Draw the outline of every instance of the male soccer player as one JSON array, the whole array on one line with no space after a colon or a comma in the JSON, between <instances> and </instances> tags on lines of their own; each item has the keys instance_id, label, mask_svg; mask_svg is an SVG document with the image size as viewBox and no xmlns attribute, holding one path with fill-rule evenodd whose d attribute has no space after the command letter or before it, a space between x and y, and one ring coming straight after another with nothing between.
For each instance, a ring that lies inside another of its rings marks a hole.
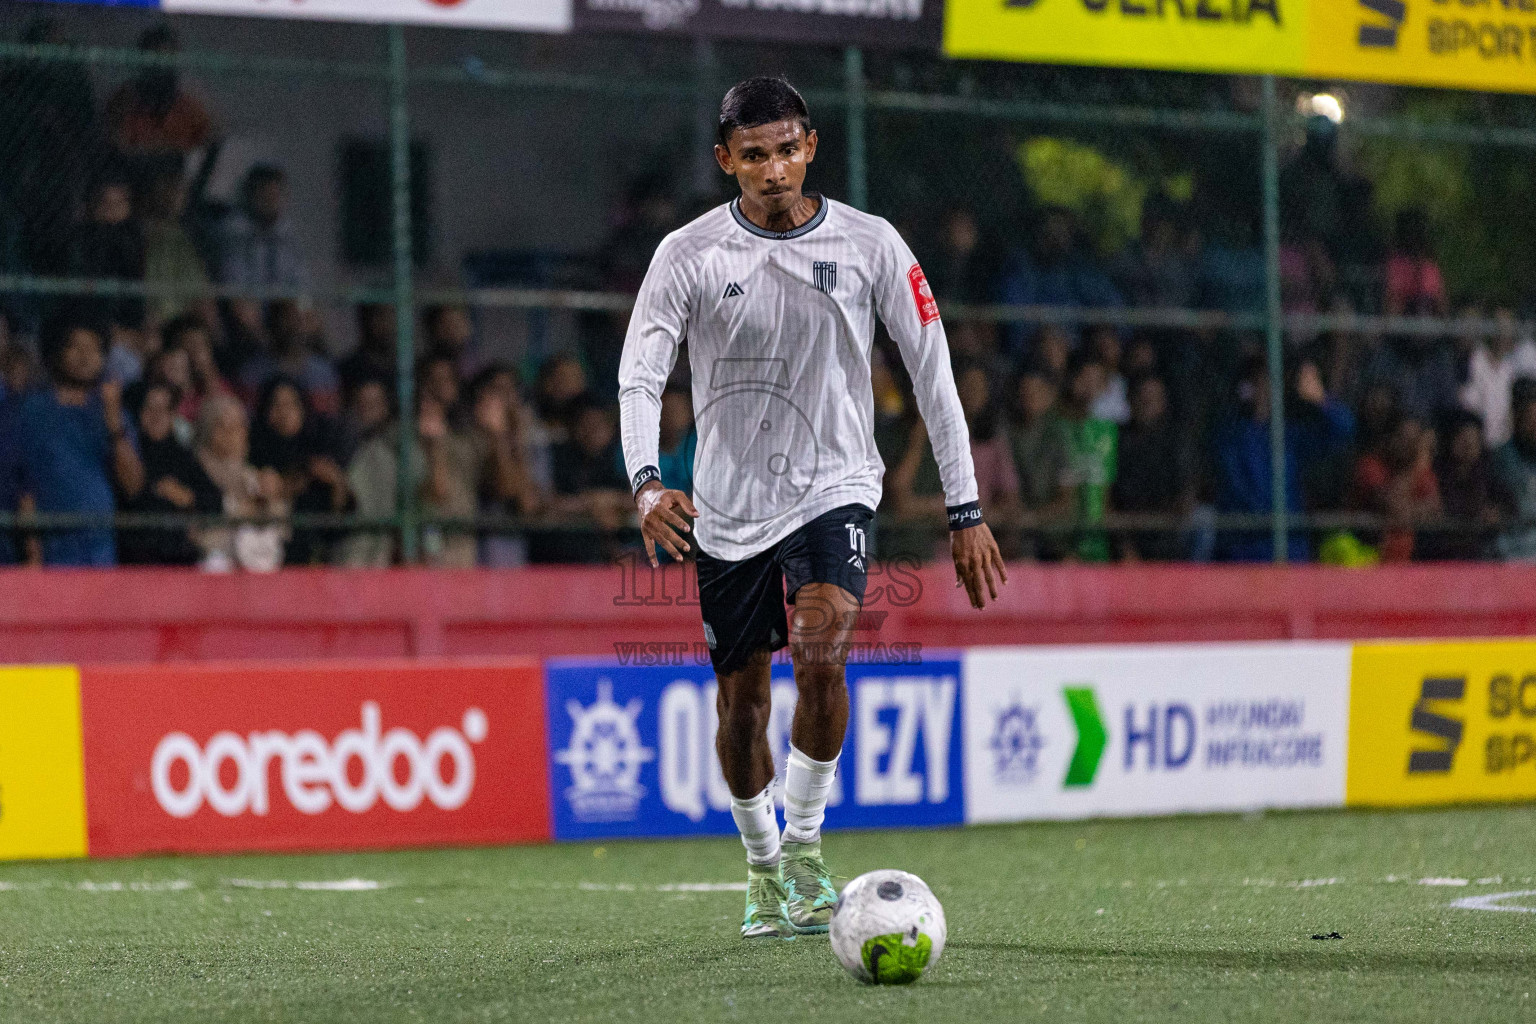
<instances>
[{"instance_id":1,"label":"male soccer player","mask_svg":"<svg viewBox=\"0 0 1536 1024\"><path fill-rule=\"evenodd\" d=\"M666 237L653 256L630 322L619 371L624 453L652 566L658 545L677 559L695 547L703 628L718 682L717 751L747 855L749 885L742 937L784 937L826 931L838 896L821 853L820 831L850 713L843 666L866 584L866 539L880 495L884 469L873 438L871 351L876 313L902 351L941 472L958 580L979 609L1006 579L1000 554L981 513L966 427L934 298L911 251L887 221L801 189L818 144L802 96L783 78L752 78L733 87L722 101L715 154L722 171L737 178L741 195ZM658 432L662 390L685 339L689 347L698 431L693 499L659 479ZM772 651L791 647L797 693L784 786L785 827L780 837L773 798L774 768L767 739ZM786 621L785 594L795 608L792 625Z\"/></svg>"}]
</instances>

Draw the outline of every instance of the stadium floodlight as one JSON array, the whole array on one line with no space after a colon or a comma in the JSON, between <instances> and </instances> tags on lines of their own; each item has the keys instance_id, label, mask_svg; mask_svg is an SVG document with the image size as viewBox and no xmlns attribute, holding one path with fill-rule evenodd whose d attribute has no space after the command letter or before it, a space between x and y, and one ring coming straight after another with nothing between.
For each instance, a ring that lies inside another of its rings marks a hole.
<instances>
[{"instance_id":1,"label":"stadium floodlight","mask_svg":"<svg viewBox=\"0 0 1536 1024\"><path fill-rule=\"evenodd\" d=\"M1336 125L1344 121L1345 111L1343 96L1330 92L1321 92L1317 93L1301 93L1297 99L1297 111L1305 116L1316 116L1325 118Z\"/></svg>"}]
</instances>

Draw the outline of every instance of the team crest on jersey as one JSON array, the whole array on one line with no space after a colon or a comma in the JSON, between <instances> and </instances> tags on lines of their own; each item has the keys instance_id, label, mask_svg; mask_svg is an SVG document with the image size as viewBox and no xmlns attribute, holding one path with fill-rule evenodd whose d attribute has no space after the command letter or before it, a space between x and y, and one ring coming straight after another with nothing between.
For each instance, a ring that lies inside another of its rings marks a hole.
<instances>
[{"instance_id":1,"label":"team crest on jersey","mask_svg":"<svg viewBox=\"0 0 1536 1024\"><path fill-rule=\"evenodd\" d=\"M814 261L813 266L813 280L815 288L824 293L830 295L835 288L837 276L837 263L833 261Z\"/></svg>"}]
</instances>

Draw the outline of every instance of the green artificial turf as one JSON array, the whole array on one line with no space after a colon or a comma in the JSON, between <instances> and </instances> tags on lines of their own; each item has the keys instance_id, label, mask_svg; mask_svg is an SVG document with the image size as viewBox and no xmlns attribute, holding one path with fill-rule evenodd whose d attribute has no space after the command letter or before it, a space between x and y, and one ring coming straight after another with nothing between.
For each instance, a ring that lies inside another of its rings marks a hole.
<instances>
[{"instance_id":1,"label":"green artificial turf","mask_svg":"<svg viewBox=\"0 0 1536 1024\"><path fill-rule=\"evenodd\" d=\"M947 909L951 938L941 961L914 987L864 988L845 975L822 937L751 945L736 938L742 893L678 891L667 886L744 880L743 851L735 839L282 857L171 858L0 865L0 1020L7 1022L421 1021L546 1020L727 1021L1250 1021L1504 1021L1536 1018L1536 914L1457 909L1453 900L1536 888L1536 809L1520 807L1401 813L1329 813L1031 825L923 832L830 834L824 844L832 868L848 876L879 867L902 867L925 876ZM250 886L351 879L378 882L377 890L346 891Z\"/></svg>"}]
</instances>

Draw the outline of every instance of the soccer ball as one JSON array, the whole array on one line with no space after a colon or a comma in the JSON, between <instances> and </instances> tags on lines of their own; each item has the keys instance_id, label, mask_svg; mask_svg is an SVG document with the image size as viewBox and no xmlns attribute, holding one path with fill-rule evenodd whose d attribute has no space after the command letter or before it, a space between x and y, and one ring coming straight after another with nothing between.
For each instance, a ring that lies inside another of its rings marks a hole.
<instances>
[{"instance_id":1,"label":"soccer ball","mask_svg":"<svg viewBox=\"0 0 1536 1024\"><path fill-rule=\"evenodd\" d=\"M913 874L897 870L877 870L857 877L843 889L830 923L830 945L844 968L858 980L872 984L905 984L916 980L941 956L948 933L943 909L925 882Z\"/></svg>"}]
</instances>

